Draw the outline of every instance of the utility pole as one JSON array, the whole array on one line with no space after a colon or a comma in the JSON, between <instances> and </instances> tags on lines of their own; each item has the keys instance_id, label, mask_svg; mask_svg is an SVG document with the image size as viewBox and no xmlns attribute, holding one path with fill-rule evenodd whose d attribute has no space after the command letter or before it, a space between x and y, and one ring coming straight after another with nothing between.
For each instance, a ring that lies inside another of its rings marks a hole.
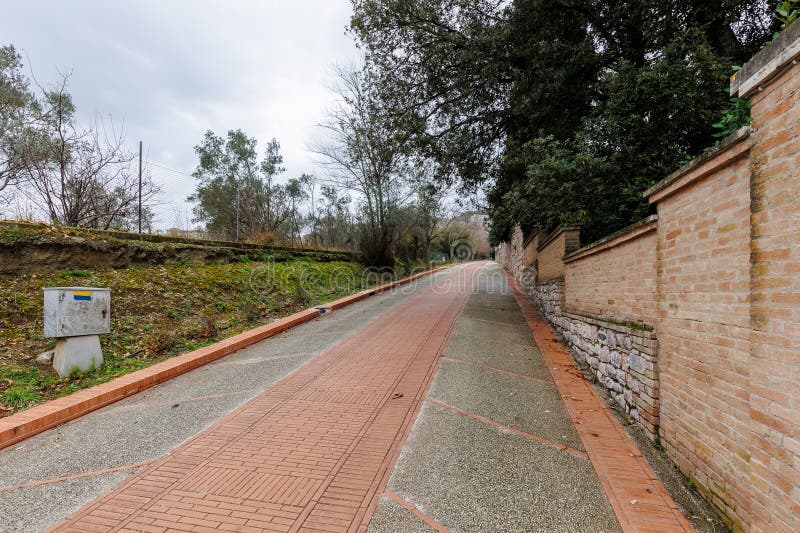
<instances>
[{"instance_id":1,"label":"utility pole","mask_svg":"<svg viewBox=\"0 0 800 533\"><path fill-rule=\"evenodd\" d=\"M139 160L138 183L138 232L141 236L142 232L142 142L140 139L139 148Z\"/></svg>"},{"instance_id":2,"label":"utility pole","mask_svg":"<svg viewBox=\"0 0 800 533\"><path fill-rule=\"evenodd\" d=\"M238 178L237 180L237 188L236 193L237 191L236 204L236 242L240 242L240 227L239 229L240 223L240 186Z\"/></svg>"}]
</instances>

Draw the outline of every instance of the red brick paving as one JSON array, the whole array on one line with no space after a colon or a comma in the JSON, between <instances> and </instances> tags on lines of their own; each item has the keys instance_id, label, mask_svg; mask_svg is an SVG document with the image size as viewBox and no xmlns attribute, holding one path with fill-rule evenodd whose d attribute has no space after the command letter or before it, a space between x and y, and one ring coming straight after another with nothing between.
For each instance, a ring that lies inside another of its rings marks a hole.
<instances>
[{"instance_id":1,"label":"red brick paving","mask_svg":"<svg viewBox=\"0 0 800 533\"><path fill-rule=\"evenodd\" d=\"M562 344L557 340L547 324L526 296L515 289L514 293L518 303L557 386L567 409L623 530L627 532L652 533L694 532L694 528L683 514L634 444L622 429L592 386L585 380L579 368ZM513 281L509 276L509 282L513 287Z\"/></svg>"},{"instance_id":2,"label":"red brick paving","mask_svg":"<svg viewBox=\"0 0 800 533\"><path fill-rule=\"evenodd\" d=\"M454 286L445 291L424 290L368 325L152 465L52 528L58 531L104 532L109 531L364 531L423 398L437 360L469 293ZM478 265L468 265L466 271L476 270Z\"/></svg>"}]
</instances>

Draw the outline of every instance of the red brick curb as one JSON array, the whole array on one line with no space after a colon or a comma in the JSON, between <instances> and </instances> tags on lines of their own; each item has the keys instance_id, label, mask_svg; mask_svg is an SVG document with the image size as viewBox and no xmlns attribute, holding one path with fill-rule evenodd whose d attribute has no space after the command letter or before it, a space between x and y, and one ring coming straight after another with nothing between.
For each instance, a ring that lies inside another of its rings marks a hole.
<instances>
[{"instance_id":1,"label":"red brick curb","mask_svg":"<svg viewBox=\"0 0 800 533\"><path fill-rule=\"evenodd\" d=\"M169 380L260 341L318 317L324 311L337 309L449 267L441 267L427 271L342 298L315 308L302 311L191 352L185 353L149 367L117 378L108 382L50 401L13 415L0 419L0 449L10 446L35 435Z\"/></svg>"},{"instance_id":2,"label":"red brick curb","mask_svg":"<svg viewBox=\"0 0 800 533\"><path fill-rule=\"evenodd\" d=\"M318 317L320 313L316 308L299 312L266 325L252 329L208 346L175 357L141 370L117 378L111 381L42 404L0 420L0 449L12 445L32 436L164 382L266 338Z\"/></svg>"},{"instance_id":3,"label":"red brick curb","mask_svg":"<svg viewBox=\"0 0 800 533\"><path fill-rule=\"evenodd\" d=\"M512 278L506 274L514 295L542 355L555 382L567 410L582 441L603 488L624 532L693 533L695 529L678 507L650 466L610 412L607 406L594 389L583 377L582 372L566 349L557 339L548 325L526 296L517 289Z\"/></svg>"}]
</instances>

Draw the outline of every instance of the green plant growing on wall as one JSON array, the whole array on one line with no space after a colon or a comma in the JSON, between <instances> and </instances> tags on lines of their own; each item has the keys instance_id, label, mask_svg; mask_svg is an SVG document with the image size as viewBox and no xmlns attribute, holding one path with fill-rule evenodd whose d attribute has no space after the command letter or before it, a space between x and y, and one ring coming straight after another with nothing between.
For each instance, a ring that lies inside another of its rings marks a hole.
<instances>
[{"instance_id":1,"label":"green plant growing on wall","mask_svg":"<svg viewBox=\"0 0 800 533\"><path fill-rule=\"evenodd\" d=\"M721 139L735 132L740 128L751 124L751 119L750 113L751 105L748 99L735 97L730 99L731 105L727 109L723 110L720 120L712 125L717 130L714 134L714 138Z\"/></svg>"},{"instance_id":2,"label":"green plant growing on wall","mask_svg":"<svg viewBox=\"0 0 800 533\"><path fill-rule=\"evenodd\" d=\"M800 17L800 0L786 0L778 3L774 17L781 23L780 31L775 33L773 36L774 39L789 27L794 22Z\"/></svg>"}]
</instances>

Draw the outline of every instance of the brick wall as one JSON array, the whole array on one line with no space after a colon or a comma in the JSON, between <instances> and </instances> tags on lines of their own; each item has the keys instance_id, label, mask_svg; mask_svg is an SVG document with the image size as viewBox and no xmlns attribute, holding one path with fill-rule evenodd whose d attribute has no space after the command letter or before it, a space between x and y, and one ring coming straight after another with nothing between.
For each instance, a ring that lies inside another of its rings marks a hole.
<instances>
[{"instance_id":1,"label":"brick wall","mask_svg":"<svg viewBox=\"0 0 800 533\"><path fill-rule=\"evenodd\" d=\"M535 230L524 242L524 246L523 261L524 265L528 267L536 265L538 257L538 247L543 233L539 230Z\"/></svg>"},{"instance_id":2,"label":"brick wall","mask_svg":"<svg viewBox=\"0 0 800 533\"><path fill-rule=\"evenodd\" d=\"M580 247L580 231L578 226L569 226L557 229L540 244L538 248L538 255L537 259L538 265L538 279L542 281L547 281L563 276L565 271L563 259L566 254L576 250Z\"/></svg>"},{"instance_id":3,"label":"brick wall","mask_svg":"<svg viewBox=\"0 0 800 533\"><path fill-rule=\"evenodd\" d=\"M587 364L621 407L652 435L659 435L669 456L737 531L800 532L800 104L800 22L793 25L743 67L731 82L732 95L749 98L752 105L752 128L746 128L644 193L657 208L658 218L572 253L578 236L555 232L537 247L538 279L527 291L579 361Z\"/></svg>"},{"instance_id":4,"label":"brick wall","mask_svg":"<svg viewBox=\"0 0 800 533\"><path fill-rule=\"evenodd\" d=\"M800 104L800 68L796 65L788 72L770 79L768 73L782 70L782 65L794 54L800 53L800 25L794 24L773 46L782 51L776 59L769 49L755 57L748 71L762 70L768 77L751 76L749 84L753 89L735 90L742 96L749 96L752 104L752 221L751 320L750 397L751 442L749 448L751 479L750 523L752 531L800 531Z\"/></svg>"},{"instance_id":5,"label":"brick wall","mask_svg":"<svg viewBox=\"0 0 800 533\"><path fill-rule=\"evenodd\" d=\"M748 139L744 137L687 172L679 173L672 185L654 193L650 198L658 207L658 231L659 309L657 327L660 350L660 435L668 454L718 508L723 510L734 523L747 524L746 507L750 475L748 452L750 329L749 287L750 193Z\"/></svg>"},{"instance_id":6,"label":"brick wall","mask_svg":"<svg viewBox=\"0 0 800 533\"><path fill-rule=\"evenodd\" d=\"M571 311L614 318L622 321L643 322L651 326L655 326L657 313L656 304L656 217L650 217L642 223L569 255L565 259L565 308Z\"/></svg>"}]
</instances>

